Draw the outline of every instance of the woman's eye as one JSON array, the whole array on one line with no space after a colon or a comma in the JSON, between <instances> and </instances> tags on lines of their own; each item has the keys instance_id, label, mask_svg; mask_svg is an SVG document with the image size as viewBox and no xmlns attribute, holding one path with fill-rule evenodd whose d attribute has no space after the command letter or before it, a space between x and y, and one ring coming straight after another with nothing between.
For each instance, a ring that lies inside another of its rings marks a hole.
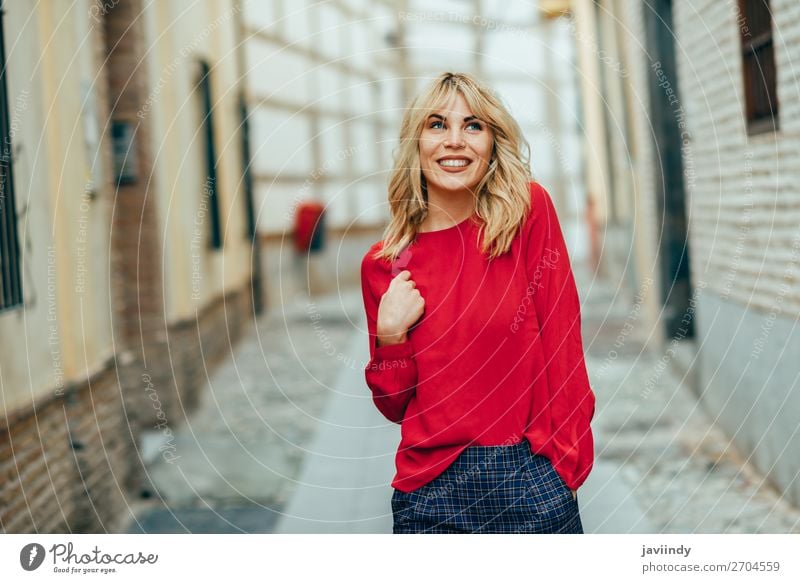
<instances>
[{"instance_id":1,"label":"woman's eye","mask_svg":"<svg viewBox=\"0 0 800 583\"><path fill-rule=\"evenodd\" d=\"M482 131L483 127L480 122L474 121L476 122L469 122L466 127L470 130L475 131ZM429 129L440 129L444 128L444 123L440 120L436 120L429 123Z\"/></svg>"}]
</instances>

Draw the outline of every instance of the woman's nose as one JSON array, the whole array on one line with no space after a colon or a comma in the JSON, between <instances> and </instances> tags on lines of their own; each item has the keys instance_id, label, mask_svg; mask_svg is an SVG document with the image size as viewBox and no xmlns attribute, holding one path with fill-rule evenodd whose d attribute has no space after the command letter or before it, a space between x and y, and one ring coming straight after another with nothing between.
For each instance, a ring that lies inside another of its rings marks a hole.
<instances>
[{"instance_id":1,"label":"woman's nose","mask_svg":"<svg viewBox=\"0 0 800 583\"><path fill-rule=\"evenodd\" d=\"M452 128L454 129L449 130L446 136L444 145L447 147L464 147L464 139L461 130L457 128Z\"/></svg>"}]
</instances>

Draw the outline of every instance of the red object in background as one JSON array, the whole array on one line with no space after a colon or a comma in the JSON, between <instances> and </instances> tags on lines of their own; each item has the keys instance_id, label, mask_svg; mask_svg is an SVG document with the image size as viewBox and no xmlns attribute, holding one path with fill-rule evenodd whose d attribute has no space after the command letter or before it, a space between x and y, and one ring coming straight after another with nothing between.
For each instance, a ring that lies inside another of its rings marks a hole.
<instances>
[{"instance_id":1,"label":"red object in background","mask_svg":"<svg viewBox=\"0 0 800 583\"><path fill-rule=\"evenodd\" d=\"M314 201L307 201L298 204L295 216L295 227L294 232L295 248L301 252L308 252L311 248L312 240L315 234L315 230L319 230L322 227L320 219L324 211L323 205Z\"/></svg>"}]
</instances>

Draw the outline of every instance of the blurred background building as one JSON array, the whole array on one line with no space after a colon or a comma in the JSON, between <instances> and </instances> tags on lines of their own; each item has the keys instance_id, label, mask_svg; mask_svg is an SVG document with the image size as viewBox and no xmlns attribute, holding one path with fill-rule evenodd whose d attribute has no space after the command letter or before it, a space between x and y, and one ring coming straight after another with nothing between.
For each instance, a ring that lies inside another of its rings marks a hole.
<instances>
[{"instance_id":1,"label":"blurred background building","mask_svg":"<svg viewBox=\"0 0 800 583\"><path fill-rule=\"evenodd\" d=\"M530 2L482 2L478 12L474 3L457 1L430 3L409 1L366 2L357 0L337 2L244 2L244 43L253 150L252 168L259 235L263 243L267 300L272 306L304 294L337 290L337 286L357 283L360 261L369 246L380 236L388 214L386 189L403 109L422 86L445 70L473 72L499 91L522 126L532 148L533 174L555 193L577 260L587 254L577 78L573 64L575 49L566 22L549 20ZM323 251L297 257L290 237L299 203L315 199L325 207L326 245Z\"/></svg>"},{"instance_id":2,"label":"blurred background building","mask_svg":"<svg viewBox=\"0 0 800 583\"><path fill-rule=\"evenodd\" d=\"M144 460L162 453L169 457L173 427L195 407L209 367L223 359L253 313L250 216L252 210L242 178L244 161L240 125L241 73L235 22L241 8L232 2L169 3L148 4L134 0L100 3L83 0L76 2L4 2L2 17L2 127L3 131L2 288L0 327L2 386L0 449L0 523L5 532L55 532L112 529L127 506L127 497L141 486Z\"/></svg>"},{"instance_id":3,"label":"blurred background building","mask_svg":"<svg viewBox=\"0 0 800 583\"><path fill-rule=\"evenodd\" d=\"M584 296L603 285L635 307L635 323L645 348L658 356L659 368L678 376L736 449L788 500L800 507L798 403L800 208L796 176L800 170L800 94L791 62L800 56L800 6L793 0L538 0L412 0L244 1L51 0L35 3L5 1L0 12L0 292L0 526L4 532L115 531L128 524L130 502L150 491L148 466L178 461L175 434L200 407L218 365L229 362L238 342L273 313L306 308L322 298L358 295L360 261L369 246L381 237L388 215L386 188L403 110L422 85L445 70L471 72L496 88L522 126L531 147L533 174L553 195ZM302 239L298 226L304 209L318 219L313 243ZM585 337L594 339L606 316L601 311L584 322ZM366 347L365 326L352 321L354 342Z\"/></svg>"}]
</instances>

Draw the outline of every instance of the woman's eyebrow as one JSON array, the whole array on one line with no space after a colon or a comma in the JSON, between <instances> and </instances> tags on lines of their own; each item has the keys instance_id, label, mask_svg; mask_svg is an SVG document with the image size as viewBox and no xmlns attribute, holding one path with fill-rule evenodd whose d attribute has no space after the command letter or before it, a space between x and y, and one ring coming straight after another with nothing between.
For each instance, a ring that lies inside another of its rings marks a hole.
<instances>
[{"instance_id":1,"label":"woman's eyebrow","mask_svg":"<svg viewBox=\"0 0 800 583\"><path fill-rule=\"evenodd\" d=\"M478 117L474 115L466 116L463 120L464 123L472 121L481 121ZM445 116L438 114L431 114L428 119L432 118L436 118L442 120L442 121L446 121L446 116Z\"/></svg>"}]
</instances>

